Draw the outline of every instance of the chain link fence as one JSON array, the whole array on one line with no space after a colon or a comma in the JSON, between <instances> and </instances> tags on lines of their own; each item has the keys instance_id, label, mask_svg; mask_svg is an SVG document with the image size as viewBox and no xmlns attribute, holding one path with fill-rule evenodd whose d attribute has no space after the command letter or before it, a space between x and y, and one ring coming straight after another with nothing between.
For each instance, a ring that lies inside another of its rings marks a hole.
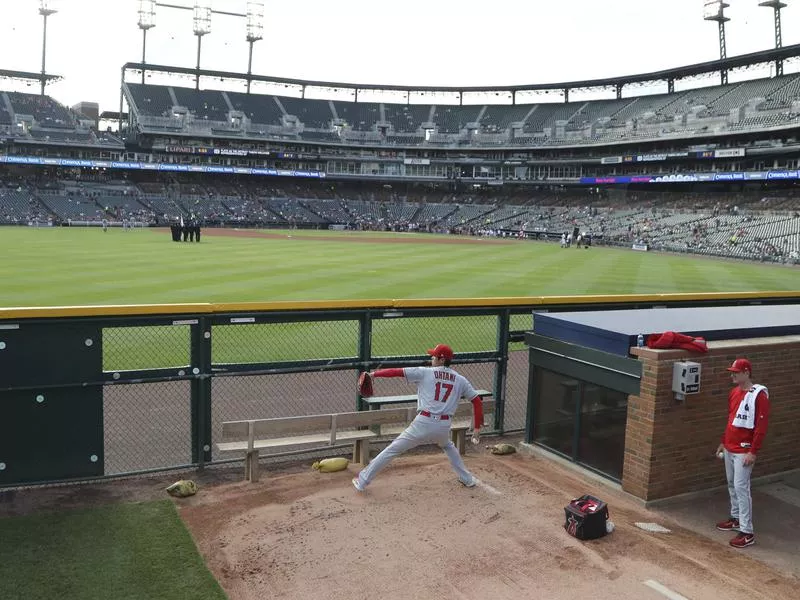
<instances>
[{"instance_id":1,"label":"chain link fence","mask_svg":"<svg viewBox=\"0 0 800 600\"><path fill-rule=\"evenodd\" d=\"M180 367L190 365L190 325L166 325L159 326L109 327L103 328L103 371L110 372Z\"/></svg>"},{"instance_id":2,"label":"chain link fence","mask_svg":"<svg viewBox=\"0 0 800 600\"><path fill-rule=\"evenodd\" d=\"M63 452L67 458L49 470L26 458L27 430L6 427L2 450L18 464L27 464L25 474L9 476L10 469L0 470L0 487L134 473L222 462L234 457L221 456L216 447L225 421L351 412L359 408L356 384L359 371L388 366L413 366L427 363L426 350L441 342L451 345L457 355L454 367L477 387L499 393L494 399L503 415L502 432L521 431L526 423L529 366L523 332L532 330L534 306L447 306L409 309L353 308L339 307L239 313L208 312L171 314L167 305L156 315L71 315L60 317L30 317L20 325L8 321L3 350L7 364L18 366L6 371L0 393L6 423L24 423L33 397L39 406L46 398L68 398L70 411L37 412L36 429L51 432L42 438L43 452ZM103 442L103 457L87 467L83 453L79 463L69 457L86 449L72 448L76 439ZM381 396L412 394L415 390L403 378L376 380L375 393ZM350 454L348 445L302 449L304 457ZM599 304L594 308L606 310L630 305L640 308L667 303L660 297L647 302L641 300ZM757 302L751 296L718 300L718 306ZM274 456L264 456L264 462L286 462L285 452L297 449L290 445ZM52 367L43 369L30 356L44 356ZM702 300L683 298L674 305L696 305ZM570 303L538 307L571 311ZM42 352L43 342L58 360ZM766 300L776 303L787 301L784 297ZM96 345L102 331L102 353Z\"/></svg>"},{"instance_id":3,"label":"chain link fence","mask_svg":"<svg viewBox=\"0 0 800 600\"><path fill-rule=\"evenodd\" d=\"M452 346L456 354L455 369L469 379L476 389L495 390L506 348L498 348L498 340L503 327L504 309L458 312L452 309L377 312L364 309L341 310L251 315L197 315L114 317L102 326L102 350L94 381L72 382L71 386L102 386L103 477L190 466L199 463L219 463L242 459L241 455L218 452L223 422L358 411L357 379L360 371L388 366L413 366L429 363L426 350L442 342ZM527 371L524 351L512 352L506 383L507 402L503 429L521 429L524 425ZM351 454L351 446L344 444L334 447L282 446L279 452L263 454L264 463L285 462L287 452L302 458ZM377 379L375 394L382 396L413 394L416 388L401 378ZM530 322L529 316L513 315L511 329ZM205 438L202 422L207 419L210 414L210 440ZM375 442L373 451L378 451L389 436ZM493 429L494 422L487 419L487 430Z\"/></svg>"},{"instance_id":4,"label":"chain link fence","mask_svg":"<svg viewBox=\"0 0 800 600\"><path fill-rule=\"evenodd\" d=\"M375 319L372 323L372 357L424 356L426 350L440 343L448 343L456 354L495 351L497 343L497 315L464 315L443 317L404 317Z\"/></svg>"},{"instance_id":5,"label":"chain link fence","mask_svg":"<svg viewBox=\"0 0 800 600\"><path fill-rule=\"evenodd\" d=\"M504 420L503 427L504 431L514 431L524 429L527 410L528 376L528 352L524 341L511 341L508 346L508 356L505 395L504 402ZM532 311L516 314L511 314L509 320L509 328L511 332L524 332L532 329Z\"/></svg>"},{"instance_id":6,"label":"chain link fence","mask_svg":"<svg viewBox=\"0 0 800 600\"><path fill-rule=\"evenodd\" d=\"M192 463L191 442L191 393L189 381L169 381L143 384L125 384L105 386L103 396L105 474L110 475L187 465Z\"/></svg>"},{"instance_id":7,"label":"chain link fence","mask_svg":"<svg viewBox=\"0 0 800 600\"><path fill-rule=\"evenodd\" d=\"M223 325L214 325L212 336L212 363L217 364L235 364L278 363L358 356L359 330L359 321L346 321L318 321Z\"/></svg>"}]
</instances>

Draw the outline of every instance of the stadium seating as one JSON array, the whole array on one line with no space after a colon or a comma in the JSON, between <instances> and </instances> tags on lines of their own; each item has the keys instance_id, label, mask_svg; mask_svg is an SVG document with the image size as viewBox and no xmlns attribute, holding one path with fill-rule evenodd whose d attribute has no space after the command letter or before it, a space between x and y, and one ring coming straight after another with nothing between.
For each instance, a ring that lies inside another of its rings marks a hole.
<instances>
[{"instance_id":1,"label":"stadium seating","mask_svg":"<svg viewBox=\"0 0 800 600\"><path fill-rule=\"evenodd\" d=\"M791 106L792 101L800 99L800 76L795 75L774 79L775 83L784 83L779 87L774 87L769 95L765 96L767 101L759 108L763 110L787 108Z\"/></svg>"},{"instance_id":2,"label":"stadium seating","mask_svg":"<svg viewBox=\"0 0 800 600\"><path fill-rule=\"evenodd\" d=\"M195 116L195 122L149 120L139 124L154 131L202 131L202 121L222 122L227 120L229 107L243 112L251 122L245 133L250 136L297 139L297 130L283 127L282 116L291 114L302 124L305 140L349 144L374 143L452 147L468 145L489 147L507 144L536 147L651 139L682 135L689 137L708 130L729 127L739 131L757 125L759 121L750 121L755 110L779 124L787 119L793 101L800 99L800 75L794 74L779 78L754 80L723 86L718 85L672 93L617 99L510 105L418 105L309 99L172 87L125 83L134 110L148 117L168 117L174 103L186 106ZM431 119L438 132L425 138L419 127ZM342 134L334 137L331 125L333 119L339 119L347 125ZM508 130L511 124L524 121L523 134L513 137ZM467 137L464 130L468 123L478 123L480 133ZM749 106L742 119L731 120L731 110ZM377 132L375 125L384 120L392 126L387 135ZM211 129L218 136L241 133L224 128ZM559 121L567 123L564 132L556 128ZM690 122L684 117L692 113ZM592 125L591 136L586 130Z\"/></svg>"},{"instance_id":3,"label":"stadium seating","mask_svg":"<svg viewBox=\"0 0 800 600\"><path fill-rule=\"evenodd\" d=\"M543 131L543 127L550 127L555 126L555 122L559 120L568 121L572 115L576 113L582 104L574 103L552 103L550 104L538 104L536 108L530 115L525 123L523 130L526 133L535 133Z\"/></svg>"},{"instance_id":4,"label":"stadium seating","mask_svg":"<svg viewBox=\"0 0 800 600\"><path fill-rule=\"evenodd\" d=\"M292 224L311 223L316 224L326 222L323 218L307 209L295 198L269 198L263 202L267 208L278 217L275 221L279 221Z\"/></svg>"},{"instance_id":5,"label":"stadium seating","mask_svg":"<svg viewBox=\"0 0 800 600\"><path fill-rule=\"evenodd\" d=\"M226 92L227 95L234 109L243 113L253 123L278 126L281 122L282 112L279 106L275 101L274 97L257 94L247 94L235 92Z\"/></svg>"},{"instance_id":6,"label":"stadium seating","mask_svg":"<svg viewBox=\"0 0 800 600\"><path fill-rule=\"evenodd\" d=\"M288 115L294 115L307 127L322 129L330 128L330 124L334 116L330 106L330 101L326 100L305 99L288 97L279 97L278 99Z\"/></svg>"},{"instance_id":7,"label":"stadium seating","mask_svg":"<svg viewBox=\"0 0 800 600\"><path fill-rule=\"evenodd\" d=\"M438 127L439 132L446 133L457 133L467 125L467 124L477 122L484 106L457 106L437 105L435 108L434 121Z\"/></svg>"},{"instance_id":8,"label":"stadium seating","mask_svg":"<svg viewBox=\"0 0 800 600\"><path fill-rule=\"evenodd\" d=\"M580 129L593 124L602 117L611 117L627 104L618 100L598 100L587 102L582 106L578 110L572 117L568 129Z\"/></svg>"},{"instance_id":9,"label":"stadium seating","mask_svg":"<svg viewBox=\"0 0 800 600\"><path fill-rule=\"evenodd\" d=\"M126 83L127 86L130 91L132 100L137 111L143 115L156 116L167 116L170 112L175 104L169 93L169 87L132 83Z\"/></svg>"},{"instance_id":10,"label":"stadium seating","mask_svg":"<svg viewBox=\"0 0 800 600\"><path fill-rule=\"evenodd\" d=\"M347 126L357 130L368 131L372 130L373 126L381 119L380 112L380 105L376 103L349 102L339 101L332 101L333 107L337 117L345 122Z\"/></svg>"},{"instance_id":11,"label":"stadium seating","mask_svg":"<svg viewBox=\"0 0 800 600\"><path fill-rule=\"evenodd\" d=\"M74 129L76 125L75 116L71 111L48 96L10 92L6 92L15 113L19 115L31 115L36 123L43 127Z\"/></svg>"},{"instance_id":12,"label":"stadium seating","mask_svg":"<svg viewBox=\"0 0 800 600\"><path fill-rule=\"evenodd\" d=\"M523 121L528 113L533 107L533 105L526 105L487 105L483 118L483 122L486 127L493 130L504 130L511 126L512 123Z\"/></svg>"},{"instance_id":13,"label":"stadium seating","mask_svg":"<svg viewBox=\"0 0 800 600\"><path fill-rule=\"evenodd\" d=\"M29 132L33 139L38 140L51 142L87 144L91 144L95 143L95 137L88 131L84 131L64 129L35 129L31 128Z\"/></svg>"},{"instance_id":14,"label":"stadium seating","mask_svg":"<svg viewBox=\"0 0 800 600\"><path fill-rule=\"evenodd\" d=\"M221 92L212 90L196 90L180 87L172 87L178 105L186 107L197 119L215 121L227 121L227 117L229 108Z\"/></svg>"},{"instance_id":15,"label":"stadium seating","mask_svg":"<svg viewBox=\"0 0 800 600\"><path fill-rule=\"evenodd\" d=\"M418 131L423 123L430 121L431 109L431 105L391 104L383 104L384 108L385 118L393 127L395 132L408 133L412 133Z\"/></svg>"},{"instance_id":16,"label":"stadium seating","mask_svg":"<svg viewBox=\"0 0 800 600\"><path fill-rule=\"evenodd\" d=\"M13 184L4 185L0 181L0 224L23 224L33 221L44 221L51 216L46 209L38 200L33 192L27 185Z\"/></svg>"}]
</instances>

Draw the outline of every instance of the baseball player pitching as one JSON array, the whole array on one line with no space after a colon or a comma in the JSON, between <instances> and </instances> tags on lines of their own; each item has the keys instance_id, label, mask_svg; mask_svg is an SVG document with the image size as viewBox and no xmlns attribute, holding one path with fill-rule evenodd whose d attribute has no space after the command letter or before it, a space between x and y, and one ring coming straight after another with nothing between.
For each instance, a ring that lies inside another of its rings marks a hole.
<instances>
[{"instance_id":1,"label":"baseball player pitching","mask_svg":"<svg viewBox=\"0 0 800 600\"><path fill-rule=\"evenodd\" d=\"M478 481L466 468L457 448L450 439L450 430L453 416L460 398L464 397L470 399L473 405L474 431L472 437L472 444L479 444L480 429L483 424L483 412L482 401L469 381L449 367L454 356L452 349L448 345L440 344L426 352L431 356L431 366L382 369L370 373L370 377L404 377L409 382L417 384L418 405L417 415L407 429L377 456L351 481L356 490L362 493L378 473L396 457L410 449L420 445L435 444L444 450L460 482L467 487L474 487Z\"/></svg>"}]
</instances>

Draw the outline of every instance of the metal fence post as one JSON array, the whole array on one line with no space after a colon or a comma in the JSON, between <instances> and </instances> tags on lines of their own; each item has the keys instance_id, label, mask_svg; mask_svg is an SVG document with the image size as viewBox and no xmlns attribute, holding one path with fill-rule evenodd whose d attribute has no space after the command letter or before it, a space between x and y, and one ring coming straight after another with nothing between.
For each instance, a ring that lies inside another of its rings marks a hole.
<instances>
[{"instance_id":1,"label":"metal fence post","mask_svg":"<svg viewBox=\"0 0 800 600\"><path fill-rule=\"evenodd\" d=\"M364 365L364 369L369 370L369 363L371 360L372 324L371 311L367 308L359 318L359 361ZM360 411L364 409L364 403L360 393L356 392L356 410Z\"/></svg>"},{"instance_id":2,"label":"metal fence post","mask_svg":"<svg viewBox=\"0 0 800 600\"><path fill-rule=\"evenodd\" d=\"M193 377L191 381L191 399L192 461L202 470L205 463L212 460L211 444L212 439L211 380L212 373L211 364L211 324L209 318L201 317L191 327L191 370Z\"/></svg>"},{"instance_id":3,"label":"metal fence post","mask_svg":"<svg viewBox=\"0 0 800 600\"><path fill-rule=\"evenodd\" d=\"M493 392L495 400L495 421L494 426L497 431L502 434L504 429L505 388L508 363L510 320L510 309L504 309L498 314L497 321L497 350L499 353L499 357L495 365L494 387Z\"/></svg>"},{"instance_id":4,"label":"metal fence post","mask_svg":"<svg viewBox=\"0 0 800 600\"><path fill-rule=\"evenodd\" d=\"M535 416L536 398L536 392L537 382L536 377L537 371L530 362L530 349L528 349L529 358L528 363L529 375L528 379L527 402L527 406L525 420L525 442L531 444L534 440L534 431L536 415Z\"/></svg>"}]
</instances>

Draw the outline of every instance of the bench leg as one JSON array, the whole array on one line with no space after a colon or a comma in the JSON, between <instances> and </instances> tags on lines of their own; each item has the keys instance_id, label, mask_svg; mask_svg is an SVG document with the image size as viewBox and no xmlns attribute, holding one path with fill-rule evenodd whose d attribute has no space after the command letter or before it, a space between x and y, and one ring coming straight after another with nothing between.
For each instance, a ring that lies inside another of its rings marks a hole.
<instances>
[{"instance_id":1,"label":"bench leg","mask_svg":"<svg viewBox=\"0 0 800 600\"><path fill-rule=\"evenodd\" d=\"M465 454L465 449L466 431L462 430L451 431L451 438L453 442L456 446L460 454L463 455Z\"/></svg>"},{"instance_id":2,"label":"bench leg","mask_svg":"<svg viewBox=\"0 0 800 600\"><path fill-rule=\"evenodd\" d=\"M253 483L257 482L259 476L258 469L259 461L258 463L259 455L258 450L246 454L245 463L245 480L249 481Z\"/></svg>"},{"instance_id":3,"label":"bench leg","mask_svg":"<svg viewBox=\"0 0 800 600\"><path fill-rule=\"evenodd\" d=\"M353 462L365 466L369 463L370 449L370 441L365 439L366 440L357 440L354 444Z\"/></svg>"}]
</instances>

